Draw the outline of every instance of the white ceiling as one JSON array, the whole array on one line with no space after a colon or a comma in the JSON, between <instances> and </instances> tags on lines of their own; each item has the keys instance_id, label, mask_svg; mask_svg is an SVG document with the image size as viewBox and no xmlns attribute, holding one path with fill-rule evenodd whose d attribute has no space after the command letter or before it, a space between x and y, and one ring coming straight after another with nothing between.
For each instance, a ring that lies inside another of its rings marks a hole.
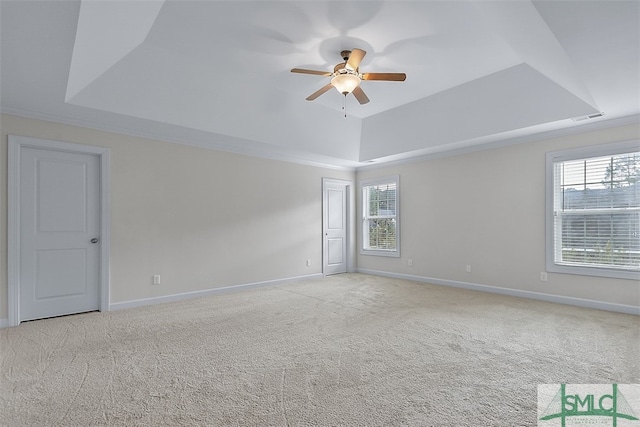
<instances>
[{"instance_id":1,"label":"white ceiling","mask_svg":"<svg viewBox=\"0 0 640 427\"><path fill-rule=\"evenodd\" d=\"M195 1L169 0L99 1L1 1L1 109L5 112L254 155L342 167L350 167L522 138L545 131L577 126L594 120L576 122L570 119L604 111L603 120L637 117L640 112L640 1L277 1ZM350 95L346 100L346 119L342 110L344 98L333 89L311 103L304 98L329 82L327 77L289 73L292 67L330 70L341 60L339 51L357 47L368 52L360 66L362 72L406 72L406 82L364 81L362 87L372 101L362 106Z\"/></svg>"}]
</instances>

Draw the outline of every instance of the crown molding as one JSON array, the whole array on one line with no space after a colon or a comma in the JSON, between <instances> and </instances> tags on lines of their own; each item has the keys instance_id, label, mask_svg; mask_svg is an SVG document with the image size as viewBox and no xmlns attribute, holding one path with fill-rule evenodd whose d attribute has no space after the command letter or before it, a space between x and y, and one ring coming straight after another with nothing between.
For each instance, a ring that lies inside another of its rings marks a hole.
<instances>
[{"instance_id":1,"label":"crown molding","mask_svg":"<svg viewBox=\"0 0 640 427\"><path fill-rule=\"evenodd\" d=\"M0 113L108 132L225 152L277 161L281 161L320 168L352 172L399 165L494 149L511 145L536 142L549 139L633 124L640 124L640 114L576 125L568 127L538 132L532 134L513 137L502 137L488 138L481 141L464 141L379 159L366 161L353 161L310 153L300 152L284 148L225 135L190 129L164 123L152 122L157 126L166 126L174 132L180 131L180 137L174 136L158 131L151 131L120 125L116 126L81 118L22 109L9 106L0 106Z\"/></svg>"},{"instance_id":2,"label":"crown molding","mask_svg":"<svg viewBox=\"0 0 640 427\"><path fill-rule=\"evenodd\" d=\"M22 109L9 106L0 106L0 113L15 116L86 128L101 131L201 148L260 158L328 169L355 172L359 162L346 160L317 154L300 152L284 148L225 135L190 129L165 123L153 122L160 126L166 126L174 130L182 131L180 137L172 136L165 133L146 130L120 125L116 126L96 121L69 116Z\"/></svg>"},{"instance_id":3,"label":"crown molding","mask_svg":"<svg viewBox=\"0 0 640 427\"><path fill-rule=\"evenodd\" d=\"M406 158L393 159L391 155L389 160L379 159L358 167L358 171L394 166L454 156L499 148L512 145L537 142L550 139L574 135L589 132L636 124L640 124L640 114L606 120L599 120L595 122L539 132L515 137L497 138L484 142L462 141L458 143L435 147L426 153L422 150L414 155L405 154Z\"/></svg>"}]
</instances>

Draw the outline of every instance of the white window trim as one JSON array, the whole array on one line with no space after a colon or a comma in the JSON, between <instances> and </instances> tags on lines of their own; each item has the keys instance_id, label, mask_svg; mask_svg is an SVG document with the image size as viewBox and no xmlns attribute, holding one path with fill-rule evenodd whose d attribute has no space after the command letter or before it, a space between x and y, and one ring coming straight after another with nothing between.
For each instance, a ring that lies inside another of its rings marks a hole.
<instances>
[{"instance_id":1,"label":"white window trim","mask_svg":"<svg viewBox=\"0 0 640 427\"><path fill-rule=\"evenodd\" d=\"M554 257L555 250L554 219L554 163L579 159L622 154L640 150L640 139L613 143L555 151L546 153L546 179L545 194L546 200L545 207L546 219L545 223L546 243L546 268L548 272L580 275L627 279L640 280L640 271L621 268L594 266L579 266L556 264Z\"/></svg>"},{"instance_id":2,"label":"white window trim","mask_svg":"<svg viewBox=\"0 0 640 427\"><path fill-rule=\"evenodd\" d=\"M399 175L394 175L381 178L374 178L363 180L359 184L361 202L360 219L361 221L360 228L362 235L360 239L360 255L368 255L400 258L400 237L401 233L400 220L400 180ZM363 198L363 187L372 186L390 183L390 182L394 182L396 185L396 250L374 249L366 249L364 246L364 239L367 237L368 233L365 228L365 202Z\"/></svg>"}]
</instances>

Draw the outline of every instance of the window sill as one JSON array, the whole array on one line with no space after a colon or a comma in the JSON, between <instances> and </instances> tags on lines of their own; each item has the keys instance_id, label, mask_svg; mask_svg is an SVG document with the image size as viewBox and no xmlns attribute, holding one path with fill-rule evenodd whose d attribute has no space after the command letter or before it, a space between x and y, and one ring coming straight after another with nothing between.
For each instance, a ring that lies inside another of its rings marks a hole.
<instances>
[{"instance_id":1,"label":"window sill","mask_svg":"<svg viewBox=\"0 0 640 427\"><path fill-rule=\"evenodd\" d=\"M361 249L360 254L363 255L377 256L388 257L394 257L399 258L400 256L399 250L371 250Z\"/></svg>"},{"instance_id":2,"label":"window sill","mask_svg":"<svg viewBox=\"0 0 640 427\"><path fill-rule=\"evenodd\" d=\"M607 268L592 266L571 265L554 263L546 266L547 271L553 273L569 274L578 275L591 276L621 279L636 280L636 281L640 280L640 271L611 268Z\"/></svg>"}]
</instances>

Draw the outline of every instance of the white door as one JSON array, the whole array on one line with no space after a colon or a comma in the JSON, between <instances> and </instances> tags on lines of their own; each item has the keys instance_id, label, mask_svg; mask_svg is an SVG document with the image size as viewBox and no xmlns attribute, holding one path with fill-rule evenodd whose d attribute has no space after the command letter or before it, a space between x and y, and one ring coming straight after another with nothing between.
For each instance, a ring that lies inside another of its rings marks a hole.
<instances>
[{"instance_id":1,"label":"white door","mask_svg":"<svg viewBox=\"0 0 640 427\"><path fill-rule=\"evenodd\" d=\"M100 159L98 155L78 153L29 147L23 147L20 152L19 193L20 239L19 286L19 321L97 310L100 308L100 186Z\"/></svg>"},{"instance_id":2,"label":"white door","mask_svg":"<svg viewBox=\"0 0 640 427\"><path fill-rule=\"evenodd\" d=\"M325 180L323 187L323 229L324 233L323 252L323 271L325 275L343 273L347 273L347 218L348 184L339 181Z\"/></svg>"}]
</instances>

